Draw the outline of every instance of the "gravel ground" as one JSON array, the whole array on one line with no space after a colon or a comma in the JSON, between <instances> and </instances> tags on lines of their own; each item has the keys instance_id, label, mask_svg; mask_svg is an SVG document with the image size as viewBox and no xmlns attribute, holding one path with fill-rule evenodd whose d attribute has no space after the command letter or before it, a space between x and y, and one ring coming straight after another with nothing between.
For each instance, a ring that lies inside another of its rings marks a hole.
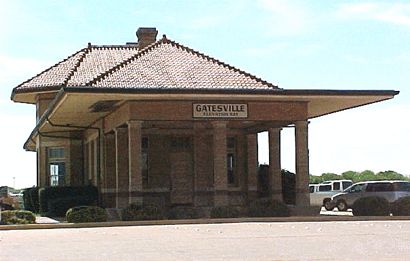
<instances>
[{"instance_id":1,"label":"gravel ground","mask_svg":"<svg viewBox=\"0 0 410 261\"><path fill-rule=\"evenodd\" d=\"M6 231L0 231L0 260L410 260L410 221L350 221L348 222L310 222L274 223L207 224L191 225L169 225L67 229L10 230Z\"/></svg>"}]
</instances>

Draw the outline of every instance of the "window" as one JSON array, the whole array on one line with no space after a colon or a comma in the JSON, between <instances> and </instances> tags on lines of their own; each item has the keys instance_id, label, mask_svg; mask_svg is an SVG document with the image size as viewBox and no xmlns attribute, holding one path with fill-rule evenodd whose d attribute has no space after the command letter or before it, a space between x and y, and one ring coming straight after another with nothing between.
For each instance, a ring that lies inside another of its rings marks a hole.
<instances>
[{"instance_id":1,"label":"window","mask_svg":"<svg viewBox=\"0 0 410 261\"><path fill-rule=\"evenodd\" d=\"M357 184L353 186L349 189L349 192L353 193L362 192L366 184L364 183L360 183L362 184Z\"/></svg>"},{"instance_id":2,"label":"window","mask_svg":"<svg viewBox=\"0 0 410 261\"><path fill-rule=\"evenodd\" d=\"M50 186L64 186L65 184L65 162L58 162L54 163L50 163L49 165L50 179Z\"/></svg>"},{"instance_id":3,"label":"window","mask_svg":"<svg viewBox=\"0 0 410 261\"><path fill-rule=\"evenodd\" d=\"M65 181L66 168L65 167L65 155L64 148L48 148L47 151L49 179L51 181L49 182L50 186L64 186L66 182Z\"/></svg>"},{"instance_id":4,"label":"window","mask_svg":"<svg viewBox=\"0 0 410 261\"><path fill-rule=\"evenodd\" d=\"M227 140L227 175L228 185L237 185L236 170L236 138L234 137L228 137Z\"/></svg>"},{"instance_id":5,"label":"window","mask_svg":"<svg viewBox=\"0 0 410 261\"><path fill-rule=\"evenodd\" d=\"M343 190L347 188L353 184L352 182L348 181L344 181L342 182Z\"/></svg>"},{"instance_id":6,"label":"window","mask_svg":"<svg viewBox=\"0 0 410 261\"><path fill-rule=\"evenodd\" d=\"M87 184L97 186L98 182L98 158L99 148L97 139L93 139L91 140L85 144L84 157L84 167L85 175L84 177L87 182Z\"/></svg>"},{"instance_id":7,"label":"window","mask_svg":"<svg viewBox=\"0 0 410 261\"><path fill-rule=\"evenodd\" d=\"M309 188L310 193L314 193L315 191L315 185L310 185Z\"/></svg>"},{"instance_id":8,"label":"window","mask_svg":"<svg viewBox=\"0 0 410 261\"><path fill-rule=\"evenodd\" d=\"M340 190L340 182L334 182L333 185L333 190Z\"/></svg>"},{"instance_id":9,"label":"window","mask_svg":"<svg viewBox=\"0 0 410 261\"><path fill-rule=\"evenodd\" d=\"M191 138L189 137L173 137L171 141L171 147L173 151L186 151L186 150L191 148Z\"/></svg>"},{"instance_id":10,"label":"window","mask_svg":"<svg viewBox=\"0 0 410 261\"><path fill-rule=\"evenodd\" d=\"M148 169L149 163L148 159L149 151L149 141L148 137L142 137L141 144L141 160L142 168L143 184L146 185L147 185L149 181L148 178Z\"/></svg>"},{"instance_id":11,"label":"window","mask_svg":"<svg viewBox=\"0 0 410 261\"><path fill-rule=\"evenodd\" d=\"M393 191L393 187L392 183L369 183L366 189L367 192L380 192L389 191Z\"/></svg>"},{"instance_id":12,"label":"window","mask_svg":"<svg viewBox=\"0 0 410 261\"><path fill-rule=\"evenodd\" d=\"M331 191L332 189L331 190L331 185L330 184L328 185L320 185L319 188L319 192L327 191Z\"/></svg>"},{"instance_id":13,"label":"window","mask_svg":"<svg viewBox=\"0 0 410 261\"><path fill-rule=\"evenodd\" d=\"M398 183L394 183L393 186L395 191L410 191L410 183L408 182L396 182Z\"/></svg>"},{"instance_id":14,"label":"window","mask_svg":"<svg viewBox=\"0 0 410 261\"><path fill-rule=\"evenodd\" d=\"M48 148L48 158L51 159L64 159L65 157L64 152L64 148Z\"/></svg>"}]
</instances>

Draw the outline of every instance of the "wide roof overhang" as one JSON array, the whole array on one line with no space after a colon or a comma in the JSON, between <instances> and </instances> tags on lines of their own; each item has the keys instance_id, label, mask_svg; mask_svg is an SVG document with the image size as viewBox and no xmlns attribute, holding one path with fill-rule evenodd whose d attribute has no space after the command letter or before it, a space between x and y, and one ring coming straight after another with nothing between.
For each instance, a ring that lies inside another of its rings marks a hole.
<instances>
[{"instance_id":1,"label":"wide roof overhang","mask_svg":"<svg viewBox=\"0 0 410 261\"><path fill-rule=\"evenodd\" d=\"M61 88L57 95L40 119L24 145L25 150L35 150L35 137L40 134L45 135L53 133L60 133L89 128L100 119L113 111L90 112L90 108L98 102L116 100L118 106L128 101L139 100L186 100L199 101L204 100L219 101L263 101L306 102L308 105L308 119L310 119L345 110L390 99L399 93L398 91L388 90L288 90L281 89L269 90L229 90L225 88L220 90L182 90L158 89L154 90L140 89L121 89L86 87L65 87Z\"/></svg>"}]
</instances>

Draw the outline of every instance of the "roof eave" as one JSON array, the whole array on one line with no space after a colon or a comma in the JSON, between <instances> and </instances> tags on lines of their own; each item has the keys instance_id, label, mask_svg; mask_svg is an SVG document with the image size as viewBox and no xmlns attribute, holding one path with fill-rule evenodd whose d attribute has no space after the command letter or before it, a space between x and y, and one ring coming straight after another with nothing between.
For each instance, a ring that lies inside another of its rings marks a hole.
<instances>
[{"instance_id":1,"label":"roof eave","mask_svg":"<svg viewBox=\"0 0 410 261\"><path fill-rule=\"evenodd\" d=\"M177 89L169 88L119 88L103 87L81 86L69 86L63 88L65 92L90 93L104 93L145 94L162 94L166 93L177 94L248 94L268 94L275 95L298 96L304 95L307 96L351 96L389 96L393 97L401 92L394 90L335 90L329 89L325 90L315 89L297 89L263 88L231 88L227 87L221 88L201 88L195 89L181 88Z\"/></svg>"},{"instance_id":2,"label":"roof eave","mask_svg":"<svg viewBox=\"0 0 410 261\"><path fill-rule=\"evenodd\" d=\"M62 87L63 86L49 86L45 87L39 87L35 88L19 89L14 88L12 91L10 98L13 102L22 103L35 104L35 97L39 94L50 93L59 91ZM32 99L28 99L21 96L30 96L31 98Z\"/></svg>"},{"instance_id":3,"label":"roof eave","mask_svg":"<svg viewBox=\"0 0 410 261\"><path fill-rule=\"evenodd\" d=\"M126 93L135 94L143 93L150 94L162 94L166 93L177 94L179 93L184 94L253 94L251 93L260 94L272 94L282 90L283 89L267 88L243 88L241 89L236 87L212 88L199 88L195 89L189 88L121 88L103 87L81 86L80 87L74 86L68 86L63 88L66 92L89 93L121 93L128 94Z\"/></svg>"},{"instance_id":4,"label":"roof eave","mask_svg":"<svg viewBox=\"0 0 410 261\"><path fill-rule=\"evenodd\" d=\"M37 122L36 126L35 127L30 134L28 138L24 144L23 147L26 151L31 151L33 150L28 147L29 142L33 140L36 135L37 135L40 128L47 120L49 117L51 113L55 108L56 106L63 97L64 95L64 90L65 89L61 88L54 99L50 104L46 111L43 114Z\"/></svg>"},{"instance_id":5,"label":"roof eave","mask_svg":"<svg viewBox=\"0 0 410 261\"><path fill-rule=\"evenodd\" d=\"M72 86L68 87L61 87L56 96L38 122L24 145L24 149L30 150L28 145L38 133L39 129L47 120L66 93L107 93L152 94L162 94L166 93L177 94L233 94L242 95L240 94L253 95L251 94L259 95L261 94L266 95L295 96L305 95L306 96L362 96L379 96L384 97L383 99L354 107L358 107L393 98L395 95L399 94L399 91L391 90L325 90L303 89L286 90L282 89L251 89L253 90L245 89L236 90L226 89L201 89L197 90L187 89L130 89L108 88L84 86ZM314 118L326 115L326 114L311 117ZM339 111L334 111L327 114L335 113Z\"/></svg>"}]
</instances>

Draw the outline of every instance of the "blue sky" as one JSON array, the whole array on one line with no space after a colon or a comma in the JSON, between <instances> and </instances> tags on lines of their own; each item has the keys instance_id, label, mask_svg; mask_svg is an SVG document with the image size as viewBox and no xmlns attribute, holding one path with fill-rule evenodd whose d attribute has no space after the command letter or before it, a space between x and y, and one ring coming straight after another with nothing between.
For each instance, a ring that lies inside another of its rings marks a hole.
<instances>
[{"instance_id":1,"label":"blue sky","mask_svg":"<svg viewBox=\"0 0 410 261\"><path fill-rule=\"evenodd\" d=\"M392 100L339 113L312 120L310 126L310 169L312 174L370 169L376 171L395 170L409 176L410 134L410 95L408 89L410 77L410 1L285 1L281 0L189 1L39 1L0 0L0 118L2 122L0 130L1 157L0 172L0 185L13 185L14 181L17 188L35 185L35 154L23 151L22 146L34 126L35 118L35 106L11 103L10 96L12 88L85 46L90 42L94 44L121 44L136 40L135 31L140 26L154 26L159 30L159 35L166 34L168 38L214 57L287 89L393 89L402 92ZM294 170L293 130L284 130L282 137L282 164L285 169ZM266 136L260 135L260 161L267 164Z\"/></svg>"}]
</instances>

